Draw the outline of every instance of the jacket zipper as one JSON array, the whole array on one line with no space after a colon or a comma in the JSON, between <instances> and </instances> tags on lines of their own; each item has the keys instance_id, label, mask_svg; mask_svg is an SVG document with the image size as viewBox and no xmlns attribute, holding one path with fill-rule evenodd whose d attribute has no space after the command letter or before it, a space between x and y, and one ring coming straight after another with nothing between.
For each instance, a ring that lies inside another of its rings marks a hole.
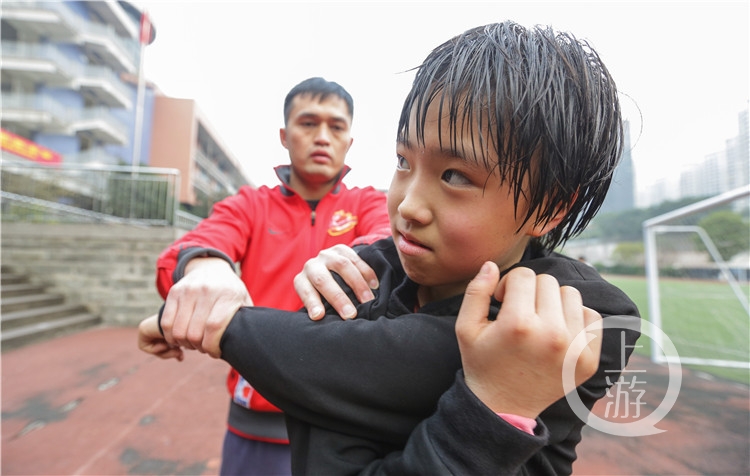
<instances>
[{"instance_id":1,"label":"jacket zipper","mask_svg":"<svg viewBox=\"0 0 750 476\"><path fill-rule=\"evenodd\" d=\"M311 212L311 225L314 226L315 226L316 216L316 212L317 211L313 210Z\"/></svg>"}]
</instances>

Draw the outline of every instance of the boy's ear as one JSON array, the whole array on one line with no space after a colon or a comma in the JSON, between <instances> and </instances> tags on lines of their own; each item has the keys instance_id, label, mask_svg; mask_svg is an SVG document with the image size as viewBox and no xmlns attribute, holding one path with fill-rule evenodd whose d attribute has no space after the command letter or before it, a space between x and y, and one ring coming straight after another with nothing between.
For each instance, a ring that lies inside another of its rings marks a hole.
<instances>
[{"instance_id":1,"label":"boy's ear","mask_svg":"<svg viewBox=\"0 0 750 476\"><path fill-rule=\"evenodd\" d=\"M577 199L578 191L576 191L573 196L571 202L565 207L561 206L559 207L549 221L542 223L534 224L529 231L527 235L534 237L540 237L551 231L553 229L566 217L570 209Z\"/></svg>"},{"instance_id":2,"label":"boy's ear","mask_svg":"<svg viewBox=\"0 0 750 476\"><path fill-rule=\"evenodd\" d=\"M532 237L540 237L544 235L556 227L563 219L566 215L568 210L567 208L565 209L561 209L556 213L552 219L545 223L541 223L533 225L527 234Z\"/></svg>"}]
</instances>

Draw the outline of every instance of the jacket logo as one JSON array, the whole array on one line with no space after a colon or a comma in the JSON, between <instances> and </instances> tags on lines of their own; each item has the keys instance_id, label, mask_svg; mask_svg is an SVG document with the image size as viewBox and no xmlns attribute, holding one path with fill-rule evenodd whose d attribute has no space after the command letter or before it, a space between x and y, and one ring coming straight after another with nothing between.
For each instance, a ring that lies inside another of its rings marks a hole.
<instances>
[{"instance_id":1,"label":"jacket logo","mask_svg":"<svg viewBox=\"0 0 750 476\"><path fill-rule=\"evenodd\" d=\"M328 229L328 234L331 236L339 236L353 229L357 225L358 221L357 216L343 210L337 210L332 217Z\"/></svg>"}]
</instances>

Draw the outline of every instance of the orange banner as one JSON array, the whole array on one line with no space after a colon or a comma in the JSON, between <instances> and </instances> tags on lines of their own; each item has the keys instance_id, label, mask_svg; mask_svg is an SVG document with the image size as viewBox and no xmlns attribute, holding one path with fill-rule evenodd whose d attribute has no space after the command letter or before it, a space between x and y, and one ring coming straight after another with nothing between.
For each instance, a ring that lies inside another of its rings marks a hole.
<instances>
[{"instance_id":1,"label":"orange banner","mask_svg":"<svg viewBox=\"0 0 750 476\"><path fill-rule=\"evenodd\" d=\"M0 128L0 137L1 141L0 148L19 156L36 162L48 164L58 164L62 163L62 156L58 153L37 144L27 139Z\"/></svg>"}]
</instances>

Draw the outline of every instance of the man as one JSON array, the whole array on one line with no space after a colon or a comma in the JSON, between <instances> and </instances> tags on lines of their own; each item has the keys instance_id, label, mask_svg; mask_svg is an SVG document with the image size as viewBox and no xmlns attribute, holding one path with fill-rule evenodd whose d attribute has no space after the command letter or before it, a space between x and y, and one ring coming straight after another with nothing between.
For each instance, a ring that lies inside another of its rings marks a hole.
<instances>
[{"instance_id":1,"label":"man","mask_svg":"<svg viewBox=\"0 0 750 476\"><path fill-rule=\"evenodd\" d=\"M371 187L349 189L341 181L350 169L343 162L352 142L353 100L347 91L336 83L311 77L296 86L287 94L284 105L284 127L280 129L280 142L288 151L291 164L275 168L281 184L272 188L263 186L256 190L244 186L236 195L216 204L210 216L164 251L157 261L157 288L166 301L164 315L168 318L176 316L207 315L216 320L233 315L241 306L251 304L285 310L297 310L303 306L294 289L293 280L306 261L322 250L337 245L352 246L371 243L390 234L385 196ZM291 468L289 448L283 414L258 393L232 368L226 382L232 398L223 450L221 474L290 474ZM374 272L366 269L364 276L373 288L378 286ZM371 289L360 289L359 299L366 301L373 298ZM227 263L240 263L241 278ZM352 306L343 311L353 317L355 310Z\"/></svg>"}]
</instances>

